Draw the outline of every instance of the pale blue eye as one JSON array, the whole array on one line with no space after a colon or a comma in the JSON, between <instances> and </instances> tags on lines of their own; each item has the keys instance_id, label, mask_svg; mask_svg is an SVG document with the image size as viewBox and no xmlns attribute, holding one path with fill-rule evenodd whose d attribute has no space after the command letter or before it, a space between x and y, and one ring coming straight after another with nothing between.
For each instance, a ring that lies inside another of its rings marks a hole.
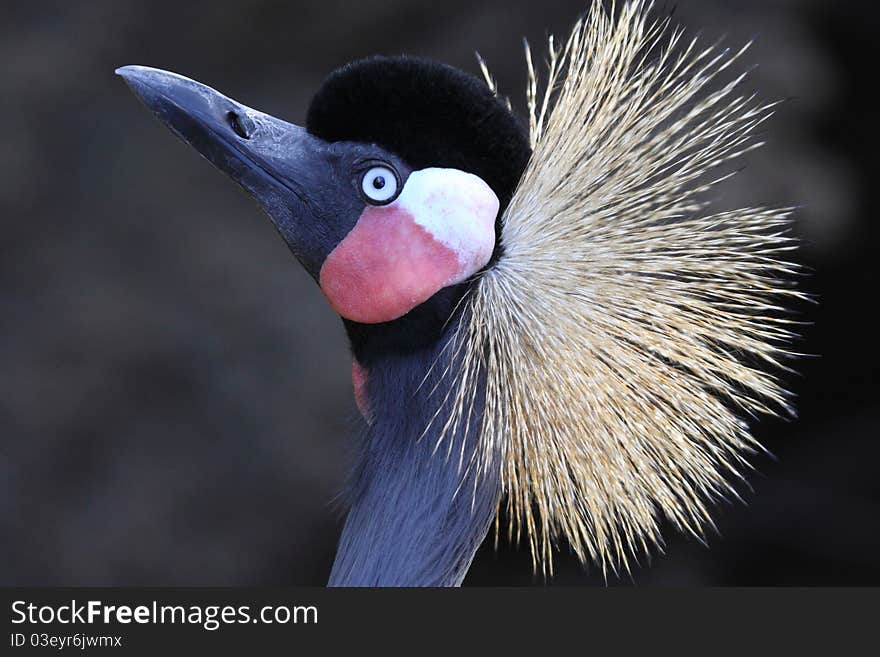
<instances>
[{"instance_id":1,"label":"pale blue eye","mask_svg":"<svg viewBox=\"0 0 880 657\"><path fill-rule=\"evenodd\" d=\"M362 179L361 184L362 192L368 200L377 204L387 203L396 197L398 189L397 175L389 168L384 166L375 166L366 171Z\"/></svg>"}]
</instances>

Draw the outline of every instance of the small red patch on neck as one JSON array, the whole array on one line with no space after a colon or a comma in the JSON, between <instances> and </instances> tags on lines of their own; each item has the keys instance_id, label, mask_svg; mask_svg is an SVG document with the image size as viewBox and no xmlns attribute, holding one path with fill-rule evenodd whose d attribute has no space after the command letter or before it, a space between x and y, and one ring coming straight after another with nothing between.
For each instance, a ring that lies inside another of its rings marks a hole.
<instances>
[{"instance_id":1,"label":"small red patch on neck","mask_svg":"<svg viewBox=\"0 0 880 657\"><path fill-rule=\"evenodd\" d=\"M461 267L455 251L438 241L413 219L410 213L398 205L380 206L367 206L355 226L327 257L319 274L320 287L336 312L347 319L363 323L379 323L397 319L428 299L455 277Z\"/></svg>"},{"instance_id":2,"label":"small red patch on neck","mask_svg":"<svg viewBox=\"0 0 880 657\"><path fill-rule=\"evenodd\" d=\"M359 363L357 359L352 358L352 379L355 402L362 416L369 422L372 418L367 390L368 373L366 369Z\"/></svg>"}]
</instances>

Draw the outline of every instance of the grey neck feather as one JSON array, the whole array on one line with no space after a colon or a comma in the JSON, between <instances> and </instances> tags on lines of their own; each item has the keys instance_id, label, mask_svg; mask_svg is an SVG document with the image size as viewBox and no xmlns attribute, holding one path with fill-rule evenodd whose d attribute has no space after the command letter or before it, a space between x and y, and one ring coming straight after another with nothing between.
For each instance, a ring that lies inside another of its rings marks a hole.
<instances>
[{"instance_id":1,"label":"grey neck feather","mask_svg":"<svg viewBox=\"0 0 880 657\"><path fill-rule=\"evenodd\" d=\"M442 387L431 394L437 377L420 385L443 343L425 351L419 356L388 356L368 369L368 393L374 408L383 410L365 430L361 458L354 477L350 508L329 582L329 586L459 586L493 520L500 495L498 467L478 478L466 467L476 448L477 423L482 411L481 399L477 401L470 432L461 432L434 451L447 408L440 414L427 434L420 438L445 391ZM440 362L433 372L443 372L444 366ZM464 465L459 468L459 456L464 453Z\"/></svg>"}]
</instances>

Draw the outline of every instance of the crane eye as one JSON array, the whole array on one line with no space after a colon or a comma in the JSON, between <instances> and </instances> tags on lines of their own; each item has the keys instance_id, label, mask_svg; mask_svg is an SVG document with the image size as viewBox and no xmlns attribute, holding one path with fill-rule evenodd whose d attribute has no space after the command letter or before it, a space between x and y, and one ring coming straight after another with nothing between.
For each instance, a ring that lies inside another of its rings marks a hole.
<instances>
[{"instance_id":1,"label":"crane eye","mask_svg":"<svg viewBox=\"0 0 880 657\"><path fill-rule=\"evenodd\" d=\"M366 200L370 203L376 205L383 205L391 202L397 197L399 188L399 181L397 173L388 166L373 166L364 173L361 182L361 190Z\"/></svg>"}]
</instances>

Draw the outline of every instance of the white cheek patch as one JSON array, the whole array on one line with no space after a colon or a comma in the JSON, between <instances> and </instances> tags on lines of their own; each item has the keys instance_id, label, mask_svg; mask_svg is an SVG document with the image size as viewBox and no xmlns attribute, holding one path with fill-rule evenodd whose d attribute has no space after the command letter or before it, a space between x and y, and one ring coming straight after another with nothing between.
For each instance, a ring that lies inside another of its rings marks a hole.
<instances>
[{"instance_id":1,"label":"white cheek patch","mask_svg":"<svg viewBox=\"0 0 880 657\"><path fill-rule=\"evenodd\" d=\"M410 173L401 193L395 203L410 214L416 223L426 231L438 242L452 250L458 258L459 269L445 284L450 285L463 281L478 271L490 260L495 244L495 221L499 208L499 200L492 190L480 177L457 169L445 168L428 168Z\"/></svg>"}]
</instances>

